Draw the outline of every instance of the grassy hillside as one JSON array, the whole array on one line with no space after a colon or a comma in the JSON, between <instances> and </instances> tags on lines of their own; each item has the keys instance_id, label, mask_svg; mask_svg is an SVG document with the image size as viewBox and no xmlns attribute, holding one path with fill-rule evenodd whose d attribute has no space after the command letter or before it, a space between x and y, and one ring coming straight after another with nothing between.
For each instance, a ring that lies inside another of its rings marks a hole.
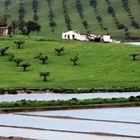
<instances>
[{"instance_id":1,"label":"grassy hillside","mask_svg":"<svg viewBox=\"0 0 140 140\"><path fill-rule=\"evenodd\" d=\"M127 2L127 11L123 5L123 0L96 0L96 7L93 6L95 5L90 5L90 0L50 0L50 4L48 0L38 0L37 13L35 14L37 14L39 18L38 23L42 25L42 30L39 34L39 36L45 36L49 38L53 38L57 39L61 38L61 33L70 29L74 30L78 30L82 32L90 32L94 34L105 34L109 33L114 37L119 39L132 38L136 38L138 39L140 35L140 28L136 28L132 26L132 22L133 20L136 24L140 24L139 9L140 11L140 4L139 0L125 0ZM24 9L25 9L24 20L33 20L33 17L34 13L32 7L32 1L34 0L11 0L11 1L6 10L4 2L7 0L0 0L0 15L2 15L6 13L11 15L11 19L18 19L19 15L19 11L18 13L20 3L23 3ZM51 14L52 19L56 24L56 26L53 26L54 33L49 25L50 21L49 15ZM119 24L123 24L126 28L120 29L119 30L115 23ZM111 6L114 12L114 15L110 14L109 15L108 8ZM67 24L65 18L66 17L70 20L69 25L71 27L67 27ZM87 26L83 26L82 21L83 23L84 21ZM80 7L80 12L78 12L77 7ZM125 34L128 32L129 36ZM96 19L100 18L99 21ZM51 9L51 13L49 12Z\"/></svg>"},{"instance_id":2,"label":"grassy hillside","mask_svg":"<svg viewBox=\"0 0 140 140\"><path fill-rule=\"evenodd\" d=\"M0 47L11 46L7 53L9 53L4 56L0 56L0 89L5 88L21 88L25 87L32 88L80 88L84 89L85 88L103 87L101 88L120 87L133 87L138 86L139 88L140 82L140 58L138 57L136 61L132 61L132 57L129 55L133 52L140 52L139 46L128 45L122 44L105 44L85 42L71 41L48 41L42 38L25 38L25 43L21 49L17 49L13 42L16 39L6 37L8 38L1 38L0 43ZM15 56L23 59L27 62L31 64L27 72L23 72L22 67L16 67L15 63L8 60L8 54L12 53L16 55ZM48 63L43 65L39 60L33 58L41 52L49 57ZM69 59L75 53L79 53L79 65L73 66ZM39 76L39 72L50 71L50 76L47 82L43 82L41 77ZM61 56L57 56L53 48L59 47L63 46L65 47L65 51Z\"/></svg>"}]
</instances>

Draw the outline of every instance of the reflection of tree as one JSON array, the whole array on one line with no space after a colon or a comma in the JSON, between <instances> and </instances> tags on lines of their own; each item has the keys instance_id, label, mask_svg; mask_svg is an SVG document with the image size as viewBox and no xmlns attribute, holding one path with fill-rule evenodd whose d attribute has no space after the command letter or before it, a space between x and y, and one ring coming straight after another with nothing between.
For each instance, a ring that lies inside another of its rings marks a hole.
<instances>
[{"instance_id":1,"label":"reflection of tree","mask_svg":"<svg viewBox=\"0 0 140 140\"><path fill-rule=\"evenodd\" d=\"M39 16L37 15L38 9L38 0L33 0L32 3L32 8L34 13L33 18L35 22L36 20L36 23L39 19Z\"/></svg>"}]
</instances>

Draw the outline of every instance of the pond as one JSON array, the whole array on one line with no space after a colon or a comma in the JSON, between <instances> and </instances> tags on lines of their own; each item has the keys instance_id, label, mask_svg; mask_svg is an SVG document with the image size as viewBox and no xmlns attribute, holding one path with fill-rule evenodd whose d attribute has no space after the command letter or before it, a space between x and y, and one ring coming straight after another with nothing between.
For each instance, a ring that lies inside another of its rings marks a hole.
<instances>
[{"instance_id":1,"label":"pond","mask_svg":"<svg viewBox=\"0 0 140 140\"><path fill-rule=\"evenodd\" d=\"M48 101L46 100L66 100L74 98L81 99L99 98L110 98L125 97L136 96L140 95L140 92L127 92L123 93L83 93L79 94L81 93L73 94L67 94L51 93L40 93L36 94L38 93L32 94L22 94L10 95L8 94L0 95L0 102L6 101L8 102L13 101L24 100L22 99L29 100L37 100L39 101L44 100Z\"/></svg>"}]
</instances>

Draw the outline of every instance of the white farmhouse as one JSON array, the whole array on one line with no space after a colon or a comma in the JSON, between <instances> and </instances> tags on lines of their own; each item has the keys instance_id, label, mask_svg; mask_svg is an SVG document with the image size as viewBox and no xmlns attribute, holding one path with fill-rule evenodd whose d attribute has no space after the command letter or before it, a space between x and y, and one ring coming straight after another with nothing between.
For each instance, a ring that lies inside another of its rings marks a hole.
<instances>
[{"instance_id":1,"label":"white farmhouse","mask_svg":"<svg viewBox=\"0 0 140 140\"><path fill-rule=\"evenodd\" d=\"M118 41L111 39L111 36L109 35L101 35L97 36L92 34L84 33L82 33L78 31L67 31L69 32L62 33L62 39L68 40L72 40L87 41L101 42L110 43L120 43L120 41Z\"/></svg>"},{"instance_id":2,"label":"white farmhouse","mask_svg":"<svg viewBox=\"0 0 140 140\"><path fill-rule=\"evenodd\" d=\"M62 33L62 39L71 40L76 40L85 41L89 41L88 34L86 34L76 31L67 31L69 32Z\"/></svg>"}]
</instances>

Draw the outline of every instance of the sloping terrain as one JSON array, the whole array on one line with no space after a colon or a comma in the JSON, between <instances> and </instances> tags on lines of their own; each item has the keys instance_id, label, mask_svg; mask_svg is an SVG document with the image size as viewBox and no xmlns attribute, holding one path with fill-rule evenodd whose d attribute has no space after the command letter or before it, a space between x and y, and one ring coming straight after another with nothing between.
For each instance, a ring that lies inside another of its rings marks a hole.
<instances>
[{"instance_id":1,"label":"sloping terrain","mask_svg":"<svg viewBox=\"0 0 140 140\"><path fill-rule=\"evenodd\" d=\"M0 56L0 89L15 88L56 88L79 89L100 88L135 87L139 87L140 79L139 74L140 76L140 60L139 56L136 57L136 61L132 61L133 57L129 55L132 54L139 53L140 50L138 46L133 45L121 44L113 44L85 42L73 41L57 41L43 40L43 38L24 38L25 44L21 46L21 49L17 49L17 46L13 43L16 38L7 37L0 40L0 48L4 48L6 45L11 47L6 51L7 55ZM18 58L24 60L23 61L32 65L26 69L28 70L24 72L22 67L18 67L14 62ZM41 53L45 56L48 56L48 60L44 65L39 59L33 59ZM41 72L51 72L47 82L43 82L43 78L38 74ZM70 59L74 54L79 54L78 56L79 58L77 66L74 66ZM62 52L62 55L58 56L54 50L55 48L59 48L64 46L64 52ZM9 61L10 56L11 52L15 57L13 61ZM21 39L20 37L16 39Z\"/></svg>"},{"instance_id":2,"label":"sloping terrain","mask_svg":"<svg viewBox=\"0 0 140 140\"><path fill-rule=\"evenodd\" d=\"M42 31L37 35L44 36L50 38L57 39L61 38L61 33L65 31L72 30L78 30L82 32L86 32L96 34L110 34L114 37L120 39L127 39L131 38L135 39L139 39L140 33L140 19L139 15L140 7L140 0L34 0L38 2L35 4L33 9L33 0L11 0L9 4L5 5L5 0L0 0L0 15L7 14L11 15L11 20L15 20L19 18L19 10L22 6L24 20L36 20L42 27Z\"/></svg>"}]
</instances>

